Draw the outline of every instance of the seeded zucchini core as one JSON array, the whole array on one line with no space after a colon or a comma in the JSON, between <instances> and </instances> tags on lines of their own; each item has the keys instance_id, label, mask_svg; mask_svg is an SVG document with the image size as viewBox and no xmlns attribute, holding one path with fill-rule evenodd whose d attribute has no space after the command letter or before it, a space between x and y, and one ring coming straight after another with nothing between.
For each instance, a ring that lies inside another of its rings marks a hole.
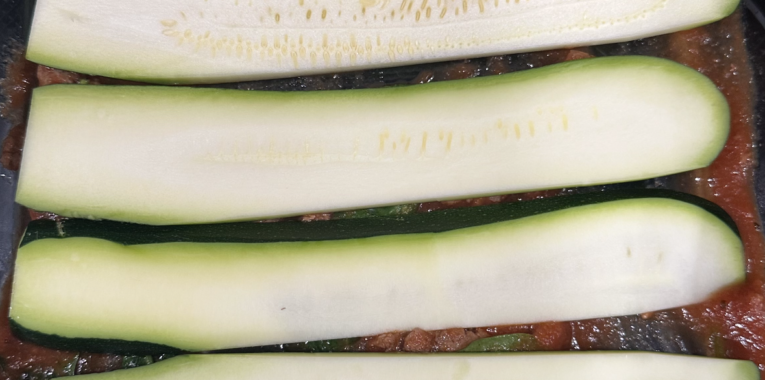
<instances>
[{"instance_id":1,"label":"seeded zucchini core","mask_svg":"<svg viewBox=\"0 0 765 380\"><path fill-rule=\"evenodd\" d=\"M409 64L626 41L691 28L718 20L732 13L739 0L560 0L556 1L478 0L408 0L398 1L376 0L342 1L337 0L215 1L177 0L159 7L154 0L110 1L72 0L37 0L27 57L35 62L68 70L119 78L161 83L198 83L229 82L404 65Z\"/></svg>"},{"instance_id":2,"label":"seeded zucchini core","mask_svg":"<svg viewBox=\"0 0 765 380\"><path fill-rule=\"evenodd\" d=\"M666 60L643 57L615 57L577 61L507 75L393 88L291 93L189 88L61 85L38 88L34 91L16 200L27 207L69 216L153 224L188 224L260 219L418 202L640 180L708 166L722 149L728 135L730 119L727 102L711 81L694 70Z\"/></svg>"}]
</instances>

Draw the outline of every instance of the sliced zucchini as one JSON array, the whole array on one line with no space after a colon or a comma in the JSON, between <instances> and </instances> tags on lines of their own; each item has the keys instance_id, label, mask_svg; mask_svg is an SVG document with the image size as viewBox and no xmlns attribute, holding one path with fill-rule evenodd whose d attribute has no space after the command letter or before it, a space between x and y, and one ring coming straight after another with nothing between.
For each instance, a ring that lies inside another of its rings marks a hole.
<instances>
[{"instance_id":1,"label":"sliced zucchini","mask_svg":"<svg viewBox=\"0 0 765 380\"><path fill-rule=\"evenodd\" d=\"M449 379L472 380L645 380L760 380L759 370L755 364L747 361L652 353L626 352L589 352L585 353L488 354L409 354L405 355L385 354L267 354L245 355L200 355L180 356L144 367L101 374L83 376L89 380L273 380L321 380L325 379L346 380L440 380Z\"/></svg>"},{"instance_id":2,"label":"sliced zucchini","mask_svg":"<svg viewBox=\"0 0 765 380\"><path fill-rule=\"evenodd\" d=\"M252 92L218 89L65 85L41 87L34 91L16 200L26 206L63 215L154 224L181 224L245 220L533 190L639 180L708 166L724 146L729 130L729 110L726 100L710 80L693 70L666 60L644 57L615 57L577 61L502 76L393 88L300 93Z\"/></svg>"},{"instance_id":3,"label":"sliced zucchini","mask_svg":"<svg viewBox=\"0 0 765 380\"><path fill-rule=\"evenodd\" d=\"M603 43L619 42L686 29L718 20L730 14L738 6L739 0L559 0L555 1L501 0L401 0L364 0L354 1L320 0L259 1L245 0L216 1L178 0L159 6L155 0L107 1L75 0L37 0L27 55L32 61L73 71L141 81L175 83L227 82L361 69Z\"/></svg>"},{"instance_id":4,"label":"sliced zucchini","mask_svg":"<svg viewBox=\"0 0 765 380\"><path fill-rule=\"evenodd\" d=\"M649 312L701 302L722 288L743 282L745 274L742 243L735 232L720 219L696 205L664 198L637 198L579 206L518 219L436 233L423 233L328 241L265 243L159 243L128 246L90 237L49 238L32 241L18 249L9 317L23 336L51 346L116 352L122 350L139 351L139 341L154 344L146 350L165 350L167 346L182 350L199 351L372 335L395 330L437 329L584 319Z\"/></svg>"},{"instance_id":5,"label":"sliced zucchini","mask_svg":"<svg viewBox=\"0 0 765 380\"><path fill-rule=\"evenodd\" d=\"M635 198L667 198L694 204L720 219L738 234L737 226L731 217L717 204L694 195L669 190L636 188L603 192L596 192L477 207L450 209L405 215L372 215L357 219L335 219L309 222L285 221L277 223L260 223L246 222L219 224L194 225L155 226L109 221L97 221L85 219L37 220L28 224L21 245L25 245L39 239L74 237L89 237L108 240L121 244L130 245L177 242L220 243L259 243L355 239L386 235L441 232L516 219L578 206Z\"/></svg>"}]
</instances>

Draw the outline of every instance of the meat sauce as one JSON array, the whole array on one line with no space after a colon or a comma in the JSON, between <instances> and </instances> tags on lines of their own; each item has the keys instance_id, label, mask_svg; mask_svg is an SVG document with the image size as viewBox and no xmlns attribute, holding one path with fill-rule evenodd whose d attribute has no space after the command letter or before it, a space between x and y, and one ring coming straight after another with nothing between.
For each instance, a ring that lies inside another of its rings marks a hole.
<instances>
[{"instance_id":1,"label":"meat sauce","mask_svg":"<svg viewBox=\"0 0 765 380\"><path fill-rule=\"evenodd\" d=\"M700 195L721 205L736 221L746 250L748 279L744 285L723 291L704 303L683 308L641 315L581 321L423 331L391 332L377 336L328 342L320 346L303 344L283 345L265 349L282 351L315 350L384 352L444 352L461 350L477 339L508 334L525 334L535 341L535 345L518 347L518 350L647 350L752 360L765 372L765 243L755 201L753 171L756 161L754 147L754 86L744 42L741 14L737 13L721 22L688 31L633 42L582 49L523 54L346 74L243 83L226 86L244 89L280 90L319 90L421 83L499 74L599 55L642 54L669 58L694 68L711 78L726 96L731 107L732 125L730 137L721 155L710 167L649 182L646 186L667 187ZM6 379L39 379L84 373L107 371L153 361L162 358L143 358L56 351L20 341L11 334L7 319L0 318L0 375ZM2 85L7 99L1 115L17 124L3 144L2 165L12 171L18 168L24 132L23 120L30 91L34 86L61 83L124 84L128 82L78 74L35 65L23 60L20 54L7 66L7 77ZM445 208L466 207L565 195L581 191L577 189L562 189L446 202L429 202L402 208L410 212L428 212ZM302 221L323 220L338 216L331 213L302 216ZM31 219L57 219L57 215L30 210ZM0 308L7 310L10 290L6 284Z\"/></svg>"}]
</instances>

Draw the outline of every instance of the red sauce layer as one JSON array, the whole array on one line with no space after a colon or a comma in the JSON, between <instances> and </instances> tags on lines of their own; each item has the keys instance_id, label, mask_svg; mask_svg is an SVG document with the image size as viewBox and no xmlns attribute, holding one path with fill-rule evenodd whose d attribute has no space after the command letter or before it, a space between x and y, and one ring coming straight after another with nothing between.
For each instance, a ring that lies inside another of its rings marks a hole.
<instances>
[{"instance_id":1,"label":"red sauce layer","mask_svg":"<svg viewBox=\"0 0 765 380\"><path fill-rule=\"evenodd\" d=\"M419 352L458 351L477 339L506 334L530 334L536 341L535 350L611 350L640 346L633 338L664 331L668 334L653 337L681 351L711 356L752 360L765 372L765 244L757 211L753 187L754 147L752 77L744 44L740 14L736 14L718 23L688 31L651 39L633 45L627 44L617 53L646 54L666 57L690 66L710 77L727 97L731 108L732 126L730 138L721 155L709 168L671 177L669 181L671 187L700 195L721 205L736 220L746 250L748 279L745 285L724 291L706 302L689 307L637 316L527 325L424 331L393 332L361 339L347 345L344 350L384 352L396 351ZM5 364L0 367L2 378L19 379L40 376L47 377L110 370L121 367L121 357L113 355L98 355L50 350L17 340L11 335L7 319L0 318L0 356ZM588 58L593 53L589 48L524 54L432 65L421 70L409 83L421 83L503 73L575 59ZM59 83L126 84L127 82L82 75L32 64L17 58L8 68L9 74L2 87L10 100L1 109L4 117L22 121L31 87ZM417 205L418 212L427 212L444 208L465 207L567 194L567 189L540 192L444 202L430 202ZM17 168L23 140L23 124L4 142L2 161L4 167ZM313 79L321 89L336 85L337 77L330 80ZM32 218L58 218L54 214L31 211ZM331 214L303 216L304 221L327 219ZM6 288L0 310L7 310L9 297ZM371 82L364 85L371 88L383 84Z\"/></svg>"},{"instance_id":2,"label":"red sauce layer","mask_svg":"<svg viewBox=\"0 0 765 380\"><path fill-rule=\"evenodd\" d=\"M765 244L757 209L753 180L753 171L756 161L754 149L755 137L753 128L754 112L754 95L753 74L749 65L747 53L743 45L743 31L739 17L735 16L714 25L671 35L668 51L669 58L694 68L711 78L725 95L728 100L731 111L731 133L725 147L720 155L710 167L690 173L688 177L694 184L690 190L715 202L726 210L737 223L745 248L747 260L747 282L744 287L726 292L703 304L676 311L696 330L709 334L714 330L724 342L724 357L751 360L758 364L761 371L765 371Z\"/></svg>"}]
</instances>

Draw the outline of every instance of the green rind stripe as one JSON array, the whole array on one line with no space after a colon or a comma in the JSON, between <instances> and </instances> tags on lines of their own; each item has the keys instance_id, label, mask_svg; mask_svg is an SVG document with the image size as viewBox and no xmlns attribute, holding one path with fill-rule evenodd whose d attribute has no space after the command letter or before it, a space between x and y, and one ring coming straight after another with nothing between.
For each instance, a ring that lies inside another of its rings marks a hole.
<instances>
[{"instance_id":1,"label":"green rind stripe","mask_svg":"<svg viewBox=\"0 0 765 380\"><path fill-rule=\"evenodd\" d=\"M104 239L126 245L174 242L222 242L241 243L338 240L386 235L440 232L526 217L572 207L633 198L664 198L678 200L693 204L716 216L738 234L738 230L732 218L717 204L693 195L664 189L629 189L554 197L504 204L445 210L390 217L377 216L368 218L306 222L288 221L273 223L261 223L245 222L221 224L164 226L155 226L109 221L96 221L85 219L67 219L59 222L47 220L32 221L28 226L21 244L23 246L37 240L51 238L88 237Z\"/></svg>"}]
</instances>

